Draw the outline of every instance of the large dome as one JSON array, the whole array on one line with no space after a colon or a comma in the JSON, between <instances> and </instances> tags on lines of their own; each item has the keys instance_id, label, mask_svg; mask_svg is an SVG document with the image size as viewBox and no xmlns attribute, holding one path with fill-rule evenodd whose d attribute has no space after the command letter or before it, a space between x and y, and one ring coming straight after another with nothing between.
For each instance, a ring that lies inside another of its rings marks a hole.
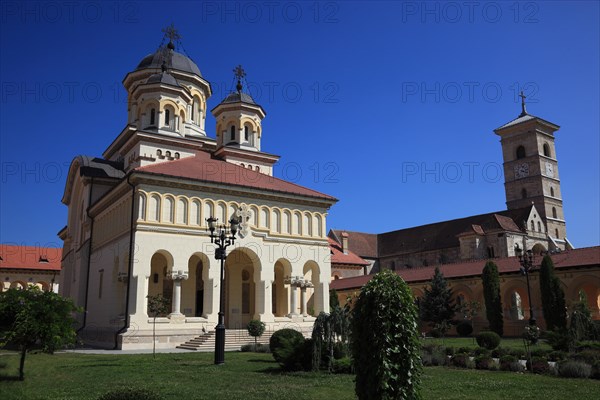
<instances>
[{"instance_id":1,"label":"large dome","mask_svg":"<svg viewBox=\"0 0 600 400\"><path fill-rule=\"evenodd\" d=\"M166 46L162 46L155 53L145 56L138 65L136 70L151 68L156 69L161 69L164 62L168 69L171 69L194 74L202 77L201 73L197 65L188 57L171 49Z\"/></svg>"}]
</instances>

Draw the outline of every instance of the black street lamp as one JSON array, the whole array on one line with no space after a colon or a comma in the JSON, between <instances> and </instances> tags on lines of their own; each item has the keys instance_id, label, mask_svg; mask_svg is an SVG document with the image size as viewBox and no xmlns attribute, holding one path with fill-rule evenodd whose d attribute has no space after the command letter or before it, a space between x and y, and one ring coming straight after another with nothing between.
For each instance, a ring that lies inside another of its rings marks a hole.
<instances>
[{"instance_id":1,"label":"black street lamp","mask_svg":"<svg viewBox=\"0 0 600 400\"><path fill-rule=\"evenodd\" d=\"M517 243L515 245L515 252L518 258L521 265L520 270L522 274L526 276L527 287L529 306L530 312L529 325L536 325L536 320L534 316L533 311L532 301L530 289L529 274L530 270L532 270L534 266L533 262L534 260L534 255L532 250L527 250L524 255L522 250Z\"/></svg>"},{"instance_id":2,"label":"black street lamp","mask_svg":"<svg viewBox=\"0 0 600 400\"><path fill-rule=\"evenodd\" d=\"M215 251L215 259L220 260L220 299L218 317L218 323L215 329L216 333L215 350L215 359L214 364L219 365L224 364L225 340L224 309L225 299L224 268L224 264L226 257L226 248L235 243L235 236L238 230L239 221L234 217L229 221L230 227L223 225L217 227L217 219L210 216L207 221L210 232L211 243L218 245ZM218 233L214 232L218 229Z\"/></svg>"}]
</instances>

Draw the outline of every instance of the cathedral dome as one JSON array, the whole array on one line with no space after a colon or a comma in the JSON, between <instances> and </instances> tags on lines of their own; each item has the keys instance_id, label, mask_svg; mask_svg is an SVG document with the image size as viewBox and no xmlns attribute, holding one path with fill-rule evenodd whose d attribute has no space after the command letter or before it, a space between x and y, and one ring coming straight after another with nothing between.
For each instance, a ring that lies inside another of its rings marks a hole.
<instances>
[{"instance_id":1,"label":"cathedral dome","mask_svg":"<svg viewBox=\"0 0 600 400\"><path fill-rule=\"evenodd\" d=\"M198 67L191 59L184 55L175 51L168 46L162 46L154 53L148 55L141 60L135 71L149 68L154 69L161 69L164 62L168 69L176 70L197 75L201 77L201 73Z\"/></svg>"},{"instance_id":2,"label":"cathedral dome","mask_svg":"<svg viewBox=\"0 0 600 400\"><path fill-rule=\"evenodd\" d=\"M246 93L240 92L232 92L220 103L223 104L241 102L251 104L256 104L256 103L250 95Z\"/></svg>"},{"instance_id":3,"label":"cathedral dome","mask_svg":"<svg viewBox=\"0 0 600 400\"><path fill-rule=\"evenodd\" d=\"M146 82L147 83L149 84L154 83L161 83L179 87L180 86L176 80L173 76L165 72L161 72L161 73L154 74L149 77Z\"/></svg>"}]
</instances>

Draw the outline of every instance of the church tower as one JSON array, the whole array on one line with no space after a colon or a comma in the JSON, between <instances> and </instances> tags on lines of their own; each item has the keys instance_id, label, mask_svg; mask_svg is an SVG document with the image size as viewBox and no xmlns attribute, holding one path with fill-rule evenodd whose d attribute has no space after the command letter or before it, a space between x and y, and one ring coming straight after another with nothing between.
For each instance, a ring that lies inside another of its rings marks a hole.
<instances>
[{"instance_id":1,"label":"church tower","mask_svg":"<svg viewBox=\"0 0 600 400\"><path fill-rule=\"evenodd\" d=\"M563 249L571 247L566 237L566 225L564 216L559 174L556 154L554 133L558 130L559 126L543 119L530 114L526 112L525 96L521 92L522 104L522 112L517 118L498 128L493 132L500 136L503 153L506 201L508 210L523 208L534 204L545 224L545 231L552 247L556 249Z\"/></svg>"},{"instance_id":2,"label":"church tower","mask_svg":"<svg viewBox=\"0 0 600 400\"><path fill-rule=\"evenodd\" d=\"M230 162L261 173L272 175L273 164L280 158L261 151L262 121L266 115L264 109L254 101L250 94L243 91L244 88L242 82L247 74L239 64L233 71L237 79L236 92L232 92L211 111L216 121L217 150L214 154L218 157Z\"/></svg>"}]
</instances>

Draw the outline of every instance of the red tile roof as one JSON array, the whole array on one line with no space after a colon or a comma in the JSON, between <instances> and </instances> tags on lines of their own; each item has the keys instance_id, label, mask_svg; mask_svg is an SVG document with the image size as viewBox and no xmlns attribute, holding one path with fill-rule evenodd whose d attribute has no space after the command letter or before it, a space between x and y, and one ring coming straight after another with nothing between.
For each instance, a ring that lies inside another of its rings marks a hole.
<instances>
[{"instance_id":1,"label":"red tile roof","mask_svg":"<svg viewBox=\"0 0 600 400\"><path fill-rule=\"evenodd\" d=\"M573 267L594 266L600 266L600 246L571 250L551 255L556 269ZM439 267L446 278L456 278L480 275L487 260L474 260L451 264L446 264ZM395 272L399 275L408 283L426 281L430 280L433 277L435 266L411 269L403 269ZM368 282L373 276L372 275L355 277L335 280L331 282L330 288L338 290L360 288ZM509 257L507 258L493 259L497 266L500 274L507 273L515 273L520 271L520 265L517 257ZM541 260L538 255L535 260L539 263Z\"/></svg>"},{"instance_id":2,"label":"red tile roof","mask_svg":"<svg viewBox=\"0 0 600 400\"><path fill-rule=\"evenodd\" d=\"M139 167L134 170L144 173L191 179L192 180L239 186L289 194L318 198L336 202L336 198L302 186L274 177L247 169L237 165L218 159L212 158L210 154L199 150L195 156Z\"/></svg>"},{"instance_id":3,"label":"red tile roof","mask_svg":"<svg viewBox=\"0 0 600 400\"><path fill-rule=\"evenodd\" d=\"M348 246L350 250L361 257L372 258L377 258L377 235L366 233L341 230L331 230L337 238L341 240L342 236L346 234L348 238Z\"/></svg>"},{"instance_id":4,"label":"red tile roof","mask_svg":"<svg viewBox=\"0 0 600 400\"><path fill-rule=\"evenodd\" d=\"M336 264L350 265L363 266L370 264L351 251L348 251L348 254L344 254L342 248L340 244L334 240L328 237L328 240L331 251L331 260L332 268Z\"/></svg>"},{"instance_id":5,"label":"red tile roof","mask_svg":"<svg viewBox=\"0 0 600 400\"><path fill-rule=\"evenodd\" d=\"M39 270L46 270L61 271L62 248L50 248L35 246L20 246L5 244L0 244L0 269L16 269Z\"/></svg>"}]
</instances>

